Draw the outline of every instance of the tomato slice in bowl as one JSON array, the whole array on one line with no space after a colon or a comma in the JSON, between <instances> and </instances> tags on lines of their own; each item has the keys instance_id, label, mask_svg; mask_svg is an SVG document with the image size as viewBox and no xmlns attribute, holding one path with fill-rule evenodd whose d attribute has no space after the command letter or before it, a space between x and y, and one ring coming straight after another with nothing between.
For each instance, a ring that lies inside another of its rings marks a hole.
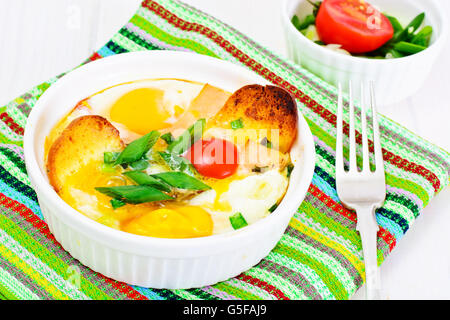
<instances>
[{"instance_id":1,"label":"tomato slice in bowl","mask_svg":"<svg viewBox=\"0 0 450 320\"><path fill-rule=\"evenodd\" d=\"M226 140L216 138L212 138L208 140L202 139L193 144L191 148L186 153L184 157L189 160L200 174L204 176L219 179L223 179L232 175L237 171L238 165L238 160L239 156L237 147L232 143Z\"/></svg>"},{"instance_id":2,"label":"tomato slice in bowl","mask_svg":"<svg viewBox=\"0 0 450 320\"><path fill-rule=\"evenodd\" d=\"M394 31L390 20L374 7L363 0L324 0L321 5L316 18L316 28L321 41L327 44L340 44L342 48L352 53L364 53L376 50L383 45L393 37Z\"/></svg>"}]
</instances>

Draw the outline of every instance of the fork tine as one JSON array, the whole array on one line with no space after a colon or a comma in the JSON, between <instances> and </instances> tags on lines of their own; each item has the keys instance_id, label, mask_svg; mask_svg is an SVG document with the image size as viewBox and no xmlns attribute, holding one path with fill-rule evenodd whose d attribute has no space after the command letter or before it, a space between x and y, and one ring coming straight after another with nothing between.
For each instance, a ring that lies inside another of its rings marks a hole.
<instances>
[{"instance_id":1,"label":"fork tine","mask_svg":"<svg viewBox=\"0 0 450 320\"><path fill-rule=\"evenodd\" d=\"M382 170L383 171L384 170L382 150L381 147L379 129L378 118L375 100L374 87L373 82L371 82L370 85L370 96L372 112L373 122L373 135L374 147L375 163L376 169L375 167L375 172Z\"/></svg>"},{"instance_id":2,"label":"fork tine","mask_svg":"<svg viewBox=\"0 0 450 320\"><path fill-rule=\"evenodd\" d=\"M362 132L362 143L363 163L363 167L362 171L365 172L371 171L370 170L369 150L368 145L367 124L367 119L365 103L366 103L365 98L364 83L362 83L361 86L361 110Z\"/></svg>"},{"instance_id":3,"label":"fork tine","mask_svg":"<svg viewBox=\"0 0 450 320\"><path fill-rule=\"evenodd\" d=\"M338 104L336 126L337 130L336 139L336 174L344 172L343 153L343 104L342 87L339 82L338 89Z\"/></svg>"},{"instance_id":4,"label":"fork tine","mask_svg":"<svg viewBox=\"0 0 450 320\"><path fill-rule=\"evenodd\" d=\"M349 81L349 115L350 119L349 120L350 124L349 145L349 153L350 171L355 171L357 170L356 159L356 151L355 130L355 119L354 104L352 92L352 83L353 82Z\"/></svg>"}]
</instances>

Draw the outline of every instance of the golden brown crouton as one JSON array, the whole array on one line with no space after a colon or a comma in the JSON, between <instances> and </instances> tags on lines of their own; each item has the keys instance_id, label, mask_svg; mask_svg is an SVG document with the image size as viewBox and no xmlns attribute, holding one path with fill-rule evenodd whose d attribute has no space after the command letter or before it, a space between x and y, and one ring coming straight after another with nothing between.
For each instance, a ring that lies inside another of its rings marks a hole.
<instances>
[{"instance_id":1,"label":"golden brown crouton","mask_svg":"<svg viewBox=\"0 0 450 320\"><path fill-rule=\"evenodd\" d=\"M66 127L74 120L79 117L88 115L92 114L92 111L85 100L81 100L72 110L72 111L59 121L53 128L50 133L46 138L45 145L45 161L47 161L48 153L50 148L58 137L59 137Z\"/></svg>"},{"instance_id":2,"label":"golden brown crouton","mask_svg":"<svg viewBox=\"0 0 450 320\"><path fill-rule=\"evenodd\" d=\"M214 124L226 128L231 128L231 122L238 119L242 120L245 130L250 129L271 131L272 130L278 130L279 137L272 142L272 147L284 153L289 151L296 138L298 123L298 115L296 103L294 99L288 92L281 88L274 86L249 85L243 87L235 92L227 101L223 107L216 115L213 119Z\"/></svg>"},{"instance_id":3,"label":"golden brown crouton","mask_svg":"<svg viewBox=\"0 0 450 320\"><path fill-rule=\"evenodd\" d=\"M72 121L63 131L51 146L48 154L47 167L47 171L50 183L58 193L64 184L67 177L75 173L82 166L93 160L102 160L104 152L111 152L120 151L125 147L120 138L119 131L107 120L101 116L93 115L89 115L80 117Z\"/></svg>"}]
</instances>

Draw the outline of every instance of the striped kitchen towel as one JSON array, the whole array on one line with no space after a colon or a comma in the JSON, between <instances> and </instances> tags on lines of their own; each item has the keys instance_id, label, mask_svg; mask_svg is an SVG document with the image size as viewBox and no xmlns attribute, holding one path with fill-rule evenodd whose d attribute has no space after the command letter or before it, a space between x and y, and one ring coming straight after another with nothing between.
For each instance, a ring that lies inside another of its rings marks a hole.
<instances>
[{"instance_id":1,"label":"striped kitchen towel","mask_svg":"<svg viewBox=\"0 0 450 320\"><path fill-rule=\"evenodd\" d=\"M360 238L355 229L356 215L340 204L336 193L335 172L336 89L298 66L279 57L222 22L176 0L144 1L134 16L105 46L91 56L85 63L111 55L140 50L175 50L195 52L215 57L245 66L278 86L285 88L294 96L314 135L317 157L314 177L305 200L295 214L286 231L274 250L257 265L235 278L204 288L185 290L161 290L132 286L109 279L83 266L63 249L51 234L42 216L35 193L31 187L24 164L22 141L27 116L37 100L59 77L54 78L34 88L0 109L0 297L8 299L348 299L364 282L364 268ZM381 134L386 173L387 195L385 205L377 211L377 220L380 226L378 237L378 257L381 264L431 199L449 183L450 154L427 142L385 117L381 117ZM79 283L74 283L71 278L74 272L79 272Z\"/></svg>"}]
</instances>

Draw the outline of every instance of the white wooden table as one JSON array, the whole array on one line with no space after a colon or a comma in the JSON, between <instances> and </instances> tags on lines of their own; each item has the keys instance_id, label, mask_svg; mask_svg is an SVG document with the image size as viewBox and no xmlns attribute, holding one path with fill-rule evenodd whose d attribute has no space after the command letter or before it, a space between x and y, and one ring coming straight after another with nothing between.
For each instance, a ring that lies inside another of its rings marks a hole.
<instances>
[{"instance_id":1,"label":"white wooden table","mask_svg":"<svg viewBox=\"0 0 450 320\"><path fill-rule=\"evenodd\" d=\"M31 87L82 62L96 49L102 45L133 15L141 0L0 0L0 105L5 104ZM450 188L447 188L427 207L381 268L385 297L389 299L450 299ZM436 65L425 86L413 97L397 105L381 107L381 112L415 132L445 149L450 151L450 96L450 61L447 56L450 49L449 43L443 55ZM286 53L281 24L279 20L280 1L270 0L184 0L189 3L215 16L233 26L284 57ZM442 0L443 10L450 12L450 1ZM353 297L357 299L363 296L361 290Z\"/></svg>"}]
</instances>

